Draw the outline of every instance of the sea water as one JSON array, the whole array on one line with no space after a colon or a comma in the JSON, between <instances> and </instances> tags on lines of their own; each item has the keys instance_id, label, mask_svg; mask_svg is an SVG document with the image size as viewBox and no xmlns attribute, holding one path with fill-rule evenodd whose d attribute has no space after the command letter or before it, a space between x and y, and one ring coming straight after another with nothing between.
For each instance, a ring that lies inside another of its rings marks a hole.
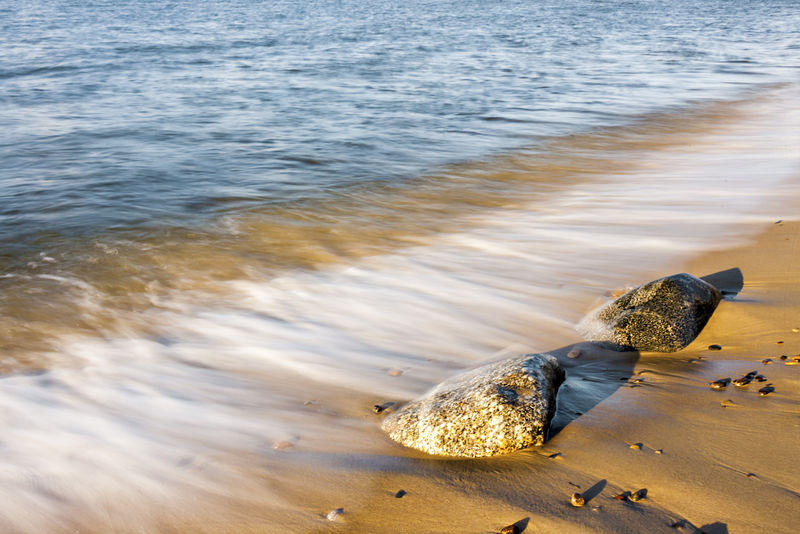
<instances>
[{"instance_id":1,"label":"sea water","mask_svg":"<svg viewBox=\"0 0 800 534\"><path fill-rule=\"evenodd\" d=\"M275 509L300 509L289 491L303 469L325 470L327 459L348 451L403 455L382 437L369 410L373 402L409 400L458 370L515 353L549 350L576 341L575 324L609 290L655 278L694 254L732 244L778 218L794 216L784 199L797 192L800 167L800 10L794 1L422 1L74 1L0 4L0 420L0 530L14 532L179 530L196 511L225 503L267 503ZM295 454L292 472L282 472L279 454Z\"/></svg>"}]
</instances>

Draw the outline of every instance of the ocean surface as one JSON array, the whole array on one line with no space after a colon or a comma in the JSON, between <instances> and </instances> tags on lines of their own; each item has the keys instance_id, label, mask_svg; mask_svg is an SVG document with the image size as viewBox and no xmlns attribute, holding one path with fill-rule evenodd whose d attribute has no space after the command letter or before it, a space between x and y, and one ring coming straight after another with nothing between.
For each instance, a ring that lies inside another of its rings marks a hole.
<instances>
[{"instance_id":1,"label":"ocean surface","mask_svg":"<svg viewBox=\"0 0 800 534\"><path fill-rule=\"evenodd\" d=\"M607 291L646 281L700 252L733 244L777 218L796 216L781 200L800 188L800 6L795 0L545 1L171 1L9 1L0 3L0 440L0 530L4 532L179 532L198 509L223 511L257 501L287 512L264 518L266 529L323 521L285 492L308 467L325 471L327 458L351 452L405 453L382 438L370 409L374 403L409 400L461 369L505 355L553 349L578 340L574 325ZM297 453L290 469L278 466L295 452L313 454L313 463Z\"/></svg>"}]
</instances>

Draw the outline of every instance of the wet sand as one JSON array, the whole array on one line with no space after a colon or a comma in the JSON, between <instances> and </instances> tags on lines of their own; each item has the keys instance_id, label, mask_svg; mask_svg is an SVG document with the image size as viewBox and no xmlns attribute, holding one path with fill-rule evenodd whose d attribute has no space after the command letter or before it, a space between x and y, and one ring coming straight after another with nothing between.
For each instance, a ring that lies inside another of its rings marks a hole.
<instances>
[{"instance_id":1,"label":"wet sand","mask_svg":"<svg viewBox=\"0 0 800 534\"><path fill-rule=\"evenodd\" d=\"M386 442L378 433L367 432L374 440L370 457L341 455L338 470L309 471L310 481L329 488L339 478L337 494L319 494L311 487L295 497L312 506L304 511L319 518L317 532L371 532L404 533L496 532L515 522L527 532L693 532L696 527L707 533L792 532L800 522L800 466L796 461L800 439L800 365L787 365L800 349L800 222L777 222L748 246L709 253L691 262L684 270L700 275L729 271L715 280L729 292L700 336L688 348L673 354L602 352L583 345L584 354L573 362L563 357L573 344L555 351L570 368L560 396L554 436L542 447L484 460L453 460L428 457ZM722 378L737 378L752 370L767 376L768 381L740 389L730 385L723 391L711 390L708 382ZM637 503L615 500L615 494L647 488L647 497ZM569 505L572 492L582 492L588 501L581 509ZM325 514L340 507L345 511L331 523ZM775 392L761 398L757 391L771 383ZM743 283L738 288L735 269L740 270ZM286 527L295 522L287 515ZM709 350L716 343L722 350Z\"/></svg>"}]
</instances>

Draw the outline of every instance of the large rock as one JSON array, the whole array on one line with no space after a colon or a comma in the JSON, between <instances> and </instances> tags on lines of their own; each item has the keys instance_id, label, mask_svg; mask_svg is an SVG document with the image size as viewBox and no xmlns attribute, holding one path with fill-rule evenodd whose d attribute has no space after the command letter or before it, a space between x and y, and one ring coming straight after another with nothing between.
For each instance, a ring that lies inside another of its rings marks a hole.
<instances>
[{"instance_id":1,"label":"large rock","mask_svg":"<svg viewBox=\"0 0 800 534\"><path fill-rule=\"evenodd\" d=\"M564 378L564 373L555 358L547 354L530 354L486 365L444 381L424 397L405 406L385 419L382 426L392 439L404 445L430 454L465 457L479 457L497 455L544 443L550 422L556 412L556 393Z\"/></svg>"},{"instance_id":2,"label":"large rock","mask_svg":"<svg viewBox=\"0 0 800 534\"><path fill-rule=\"evenodd\" d=\"M711 317L721 298L719 291L707 282L686 273L681 273L650 282L632 290L595 311L582 321L578 328L585 339L609 345L618 350L629 350L663 352L673 352L684 348L696 338Z\"/></svg>"}]
</instances>

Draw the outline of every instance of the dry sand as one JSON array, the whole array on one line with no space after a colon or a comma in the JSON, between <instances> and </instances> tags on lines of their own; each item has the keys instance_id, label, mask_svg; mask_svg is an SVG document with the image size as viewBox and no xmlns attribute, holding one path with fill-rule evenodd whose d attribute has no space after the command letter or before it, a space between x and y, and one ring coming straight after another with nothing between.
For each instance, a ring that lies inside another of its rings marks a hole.
<instances>
[{"instance_id":1,"label":"dry sand","mask_svg":"<svg viewBox=\"0 0 800 534\"><path fill-rule=\"evenodd\" d=\"M524 532L695 532L696 527L707 533L797 532L800 522L800 365L786 365L800 350L800 222L776 222L747 247L710 253L686 265L686 270L699 276L739 268L744 282L739 293L725 298L701 335L687 348L674 354L601 352L582 345L585 353L575 361L564 357L572 345L555 351L570 368L560 396L555 435L542 447L484 460L451 460L430 457L384 442L378 433L371 433L374 442L357 446L375 453L371 458L341 456L339 469L317 471L309 466L307 491L285 496L290 501L305 503L307 513L318 514L319 524L312 532L417 533L490 533L516 522ZM736 378L754 370L769 379L740 390L731 385L724 391L712 391L707 383L718 378ZM616 493L647 488L647 498L636 503L614 500ZM570 505L569 496L575 491L584 493L588 503L580 509ZM316 485L340 488L335 495L317 493ZM341 507L345 513L328 522L325 512ZM766 384L773 384L775 392L762 398L757 391ZM736 277L727 273L721 283L736 286ZM258 518L253 523L239 527L258 531ZM723 346L721 350L708 350L713 343Z\"/></svg>"}]
</instances>

